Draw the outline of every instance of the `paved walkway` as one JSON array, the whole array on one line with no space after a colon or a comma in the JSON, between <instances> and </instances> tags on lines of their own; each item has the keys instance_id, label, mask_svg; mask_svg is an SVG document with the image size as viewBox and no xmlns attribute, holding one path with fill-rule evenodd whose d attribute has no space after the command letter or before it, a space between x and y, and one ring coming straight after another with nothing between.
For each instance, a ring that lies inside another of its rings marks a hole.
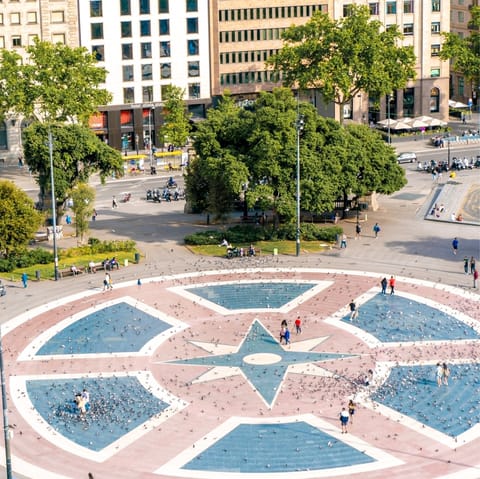
<instances>
[{"instance_id":1,"label":"paved walkway","mask_svg":"<svg viewBox=\"0 0 480 479\"><path fill-rule=\"evenodd\" d=\"M199 217L184 217L179 203L169 205L168 229L149 220L149 229L135 231L146 260L114 273L114 292L101 292L101 275L85 275L56 282L31 282L26 290L11 282L0 306L7 323L2 326L6 372L16 371L8 382L10 423L15 427L12 448L14 469L26 477L85 478L90 470L96 478L236 477L246 474L271 478L286 473L300 478L335 477L418 477L419 467L424 478L478 478L478 433L477 406L458 412L466 397L475 397L468 370L477 371L478 295L472 288L472 277L463 273L463 255L479 257L478 225L425 221L425 205L431 203L435 188L430 177L407 168L408 186L389 198L380 198L380 210L368 214L360 240L354 240L355 221L342 223L349 237L347 249L335 248L323 254L237 259L197 258L178 244L187 230L206 227ZM220 284L240 281L255 285L243 298L245 308L217 302L225 293ZM93 410L85 423L71 414L73 393L85 387L90 390ZM282 317L292 323L297 314L304 319L301 337L294 336L290 348L278 344L277 338ZM339 431L338 412L353 397L358 407L347 436ZM448 388L435 386L435 362L447 360L453 372ZM397 276L397 297L378 298L379 278ZM358 324L348 322L348 304L353 298L360 308ZM109 219L97 223L98 232L110 237ZM139 210L135 202L122 208L119 214L129 216ZM285 297L281 305L264 304L267 295ZM127 223L117 222L119 236L133 233ZM451 241L456 235L460 240L459 256L452 255ZM460 172L458 182L474 182L472 172ZM370 369L374 371L368 389L361 382ZM377 240L371 228L376 221L383 227ZM389 324L391 329L372 330L371 317L378 326ZM409 341L398 334L408 324ZM312 283L311 290L302 290L303 285ZM100 415L110 419L102 424ZM430 337L435 331L444 336Z\"/></svg>"}]
</instances>

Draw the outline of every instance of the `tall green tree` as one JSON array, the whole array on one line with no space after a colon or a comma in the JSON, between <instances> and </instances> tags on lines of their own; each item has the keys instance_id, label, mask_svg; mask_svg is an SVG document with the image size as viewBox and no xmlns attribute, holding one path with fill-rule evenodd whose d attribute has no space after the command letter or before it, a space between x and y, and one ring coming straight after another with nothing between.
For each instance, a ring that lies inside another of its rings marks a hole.
<instances>
[{"instance_id":1,"label":"tall green tree","mask_svg":"<svg viewBox=\"0 0 480 479\"><path fill-rule=\"evenodd\" d=\"M186 105L184 99L185 90L179 87L169 85L165 87L163 107L163 124L159 132L160 139L162 143L169 143L176 147L183 147L186 143L191 129L189 121L190 116L187 111Z\"/></svg>"},{"instance_id":2,"label":"tall green tree","mask_svg":"<svg viewBox=\"0 0 480 479\"><path fill-rule=\"evenodd\" d=\"M106 81L106 69L98 66L95 58L83 47L71 47L58 43L54 44L36 39L34 44L26 48L27 60L23 59L16 51L0 50L0 107L3 114L10 112L29 118L35 118L39 121L48 123L57 122L79 122L86 125L91 115L97 111L99 105L106 105L110 100L112 95L105 89L99 87Z\"/></svg>"},{"instance_id":3,"label":"tall green tree","mask_svg":"<svg viewBox=\"0 0 480 479\"><path fill-rule=\"evenodd\" d=\"M33 202L24 191L19 188L13 183L9 181L2 180L0 183L0 255L7 257L26 248L26 247L43 221L43 217L35 208Z\"/></svg>"},{"instance_id":4,"label":"tall green tree","mask_svg":"<svg viewBox=\"0 0 480 479\"><path fill-rule=\"evenodd\" d=\"M318 89L327 103L333 102L340 106L341 123L343 123L343 106L349 103L359 92L363 91L373 98L378 98L396 89L405 87L408 81L415 78L415 56L412 46L397 46L402 37L397 25L392 25L386 30L381 22L371 19L368 7L351 5L349 15L338 20L331 19L329 15L317 11L306 24L288 28L283 35L284 45L279 52L268 59L267 64L280 74L286 86L304 89Z\"/></svg>"},{"instance_id":5,"label":"tall green tree","mask_svg":"<svg viewBox=\"0 0 480 479\"><path fill-rule=\"evenodd\" d=\"M75 225L76 235L80 243L83 243L84 238L89 230L89 222L92 216L94 210L95 190L85 183L80 183L71 191L71 197L73 201L72 209L75 216Z\"/></svg>"},{"instance_id":6,"label":"tall green tree","mask_svg":"<svg viewBox=\"0 0 480 479\"><path fill-rule=\"evenodd\" d=\"M471 15L471 20L469 24L470 35L462 38L456 33L452 32L446 33L442 33L445 39L439 56L444 60L452 60L452 69L463 74L467 80L475 81L480 96L480 6L473 6L470 11Z\"/></svg>"},{"instance_id":7,"label":"tall green tree","mask_svg":"<svg viewBox=\"0 0 480 479\"><path fill-rule=\"evenodd\" d=\"M87 182L91 174L98 171L102 181L111 174L123 174L123 161L120 153L103 142L88 128L77 124L61 125L47 125L35 122L24 130L24 148L25 160L40 186L40 198L44 199L49 197L50 187L50 155L48 137L49 129L52 135L52 153L54 173L55 192L57 207L62 205L69 196L73 188L80 183Z\"/></svg>"}]
</instances>

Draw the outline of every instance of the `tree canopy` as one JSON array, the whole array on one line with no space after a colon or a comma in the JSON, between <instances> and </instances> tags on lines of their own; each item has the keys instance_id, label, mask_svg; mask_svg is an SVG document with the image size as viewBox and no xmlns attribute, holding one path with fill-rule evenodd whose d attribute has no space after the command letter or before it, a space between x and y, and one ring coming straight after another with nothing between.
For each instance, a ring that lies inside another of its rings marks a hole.
<instances>
[{"instance_id":1,"label":"tree canopy","mask_svg":"<svg viewBox=\"0 0 480 479\"><path fill-rule=\"evenodd\" d=\"M84 237L89 230L89 222L92 216L94 210L95 190L85 183L80 183L71 191L71 197L73 201L72 209L75 215L75 224L76 236L82 244Z\"/></svg>"},{"instance_id":2,"label":"tree canopy","mask_svg":"<svg viewBox=\"0 0 480 479\"><path fill-rule=\"evenodd\" d=\"M106 90L98 86L106 81L106 70L96 65L97 61L83 46L74 48L58 43L54 44L36 39L34 44L26 48L27 57L25 61L18 52L0 49L0 117L9 113L20 114L28 118L35 118L42 122L79 122L87 125L89 117L97 111L99 105L106 105L110 100L112 95Z\"/></svg>"},{"instance_id":3,"label":"tree canopy","mask_svg":"<svg viewBox=\"0 0 480 479\"><path fill-rule=\"evenodd\" d=\"M0 180L0 254L6 257L25 248L33 237L42 222L43 218L39 212L35 210L33 201L27 195L24 191L17 187L10 181Z\"/></svg>"},{"instance_id":4,"label":"tree canopy","mask_svg":"<svg viewBox=\"0 0 480 479\"><path fill-rule=\"evenodd\" d=\"M182 88L171 85L167 85L165 89L163 107L164 122L159 132L160 138L163 143L167 142L177 147L181 147L186 144L190 131L189 115L187 113L184 97L185 92Z\"/></svg>"},{"instance_id":5,"label":"tree canopy","mask_svg":"<svg viewBox=\"0 0 480 479\"><path fill-rule=\"evenodd\" d=\"M442 34L445 39L439 56L444 60L453 60L452 69L463 74L468 80L477 80L477 88L480 88L480 6L473 6L470 11L471 15L471 22L469 23L470 35L463 38L456 33L452 32Z\"/></svg>"},{"instance_id":6,"label":"tree canopy","mask_svg":"<svg viewBox=\"0 0 480 479\"><path fill-rule=\"evenodd\" d=\"M63 125L45 125L37 122L25 128L23 144L25 160L31 171L35 176L40 188L40 197L44 198L50 190L50 158L48 138L49 128L52 135L54 177L57 205L61 205L69 196L72 189L81 182L87 182L90 175L95 172L99 172L102 180L107 176L114 173L123 174L123 161L120 153L103 142L88 128L77 124Z\"/></svg>"},{"instance_id":7,"label":"tree canopy","mask_svg":"<svg viewBox=\"0 0 480 479\"><path fill-rule=\"evenodd\" d=\"M412 46L397 46L402 36L397 25L391 25L386 31L380 21L372 20L368 7L351 5L349 15L338 20L331 19L329 15L321 12L316 12L306 24L288 28L283 34L284 46L267 60L267 64L278 72L286 86L304 89L318 88L326 103L333 102L341 106L350 102L359 92L363 91L373 98L378 98L396 89L405 87L408 81L415 78L415 56ZM343 122L343 108L340 108L341 122Z\"/></svg>"},{"instance_id":8,"label":"tree canopy","mask_svg":"<svg viewBox=\"0 0 480 479\"><path fill-rule=\"evenodd\" d=\"M188 196L194 210L219 213L214 208L219 208L225 213L231 211L234 195L239 198L245 188L249 208L258 205L265 210L272 210L275 216L294 222L296 211L296 169L297 135L296 122L298 115L302 115L304 127L300 132L301 186L301 210L317 213L331 211L337 199L352 196L359 196L372 191L390 194L406 185L404 170L397 164L394 150L384 142L378 133L363 125L350 125L345 127L333 120L320 117L310 103L297 103L290 90L282 88L270 93L262 92L249 111L238 107L229 96L224 96L217 109L209 110L206 121L200 124L195 135L197 158L192 161L187 171L186 184ZM227 182L226 175L216 174L223 169L234 177ZM219 197L222 191L229 191L229 197Z\"/></svg>"}]
</instances>

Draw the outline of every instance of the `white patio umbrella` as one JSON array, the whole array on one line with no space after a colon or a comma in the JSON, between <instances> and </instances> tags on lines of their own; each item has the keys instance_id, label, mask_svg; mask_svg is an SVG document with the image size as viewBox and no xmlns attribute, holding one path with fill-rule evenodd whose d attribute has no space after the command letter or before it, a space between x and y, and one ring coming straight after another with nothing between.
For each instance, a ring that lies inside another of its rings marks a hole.
<instances>
[{"instance_id":1,"label":"white patio umbrella","mask_svg":"<svg viewBox=\"0 0 480 479\"><path fill-rule=\"evenodd\" d=\"M378 122L376 123L382 126L388 127L389 125L391 126L397 122L397 120L389 118L390 119L385 119Z\"/></svg>"},{"instance_id":2,"label":"white patio umbrella","mask_svg":"<svg viewBox=\"0 0 480 479\"><path fill-rule=\"evenodd\" d=\"M449 100L449 107L452 108L460 108L458 109L465 108L469 108L468 105L465 104L461 102L452 100Z\"/></svg>"},{"instance_id":3,"label":"white patio umbrella","mask_svg":"<svg viewBox=\"0 0 480 479\"><path fill-rule=\"evenodd\" d=\"M401 121L397 121L389 127L393 130L408 130L412 129L412 126L408 123Z\"/></svg>"},{"instance_id":4,"label":"white patio umbrella","mask_svg":"<svg viewBox=\"0 0 480 479\"><path fill-rule=\"evenodd\" d=\"M405 118L400 121L411 126L412 129L427 128L429 125L425 122L416 118Z\"/></svg>"}]
</instances>

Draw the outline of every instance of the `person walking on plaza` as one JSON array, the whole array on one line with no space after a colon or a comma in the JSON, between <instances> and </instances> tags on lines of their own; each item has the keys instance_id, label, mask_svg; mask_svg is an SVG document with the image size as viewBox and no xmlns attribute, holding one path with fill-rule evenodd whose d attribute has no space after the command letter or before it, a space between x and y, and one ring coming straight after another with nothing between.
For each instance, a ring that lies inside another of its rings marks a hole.
<instances>
[{"instance_id":1,"label":"person walking on plaza","mask_svg":"<svg viewBox=\"0 0 480 479\"><path fill-rule=\"evenodd\" d=\"M447 364L443 362L442 367L442 383L447 386L448 386L448 380L450 373L450 371Z\"/></svg>"},{"instance_id":2,"label":"person walking on plaza","mask_svg":"<svg viewBox=\"0 0 480 479\"><path fill-rule=\"evenodd\" d=\"M340 246L341 250L342 248L346 248L347 246L347 238L346 234L343 234L341 238L341 242Z\"/></svg>"},{"instance_id":3,"label":"person walking on plaza","mask_svg":"<svg viewBox=\"0 0 480 479\"><path fill-rule=\"evenodd\" d=\"M378 236L378 234L381 230L380 225L379 227L378 223L375 223L374 227L373 225L373 229L375 236L376 239Z\"/></svg>"},{"instance_id":4,"label":"person walking on plaza","mask_svg":"<svg viewBox=\"0 0 480 479\"><path fill-rule=\"evenodd\" d=\"M301 319L298 315L295 321L296 334L301 334L302 331L301 326Z\"/></svg>"},{"instance_id":5,"label":"person walking on plaza","mask_svg":"<svg viewBox=\"0 0 480 479\"><path fill-rule=\"evenodd\" d=\"M457 238L458 237L455 237L452 242L453 254L456 255L458 250L459 242Z\"/></svg>"},{"instance_id":6,"label":"person walking on plaza","mask_svg":"<svg viewBox=\"0 0 480 479\"><path fill-rule=\"evenodd\" d=\"M361 230L361 226L358 222L356 225L356 229L355 230L356 234L355 239L359 239L360 238Z\"/></svg>"},{"instance_id":7,"label":"person walking on plaza","mask_svg":"<svg viewBox=\"0 0 480 479\"><path fill-rule=\"evenodd\" d=\"M465 274L468 274L469 268L469 260L467 256L465 256L463 262L464 260L464 270Z\"/></svg>"},{"instance_id":8,"label":"person walking on plaza","mask_svg":"<svg viewBox=\"0 0 480 479\"><path fill-rule=\"evenodd\" d=\"M113 196L112 201L112 209L118 208L118 204L116 200L116 198L117 197Z\"/></svg>"},{"instance_id":9,"label":"person walking on plaza","mask_svg":"<svg viewBox=\"0 0 480 479\"><path fill-rule=\"evenodd\" d=\"M392 275L389 281L390 292L390 296L391 295L395 294L395 279Z\"/></svg>"},{"instance_id":10,"label":"person walking on plaza","mask_svg":"<svg viewBox=\"0 0 480 479\"><path fill-rule=\"evenodd\" d=\"M476 261L473 255L470 260L470 273L473 275L476 269Z\"/></svg>"},{"instance_id":11,"label":"person walking on plaza","mask_svg":"<svg viewBox=\"0 0 480 479\"><path fill-rule=\"evenodd\" d=\"M348 406L349 418L350 424L353 424L353 417L355 413L356 406L353 400L351 399L350 398Z\"/></svg>"},{"instance_id":12,"label":"person walking on plaza","mask_svg":"<svg viewBox=\"0 0 480 479\"><path fill-rule=\"evenodd\" d=\"M349 302L350 314L350 321L351 321L355 320L358 316L358 311L356 305L356 304L353 299L352 299L350 303Z\"/></svg>"},{"instance_id":13,"label":"person walking on plaza","mask_svg":"<svg viewBox=\"0 0 480 479\"><path fill-rule=\"evenodd\" d=\"M24 286L22 287L27 288L28 279L28 275L25 271L24 274L23 272L21 278L23 285Z\"/></svg>"},{"instance_id":14,"label":"person walking on plaza","mask_svg":"<svg viewBox=\"0 0 480 479\"><path fill-rule=\"evenodd\" d=\"M339 416L341 424L342 434L348 432L347 427L349 419L349 415L346 409L342 407L342 411L341 411Z\"/></svg>"},{"instance_id":15,"label":"person walking on plaza","mask_svg":"<svg viewBox=\"0 0 480 479\"><path fill-rule=\"evenodd\" d=\"M381 281L381 293L382 295L386 295L386 293L388 282L386 277L384 277Z\"/></svg>"}]
</instances>

